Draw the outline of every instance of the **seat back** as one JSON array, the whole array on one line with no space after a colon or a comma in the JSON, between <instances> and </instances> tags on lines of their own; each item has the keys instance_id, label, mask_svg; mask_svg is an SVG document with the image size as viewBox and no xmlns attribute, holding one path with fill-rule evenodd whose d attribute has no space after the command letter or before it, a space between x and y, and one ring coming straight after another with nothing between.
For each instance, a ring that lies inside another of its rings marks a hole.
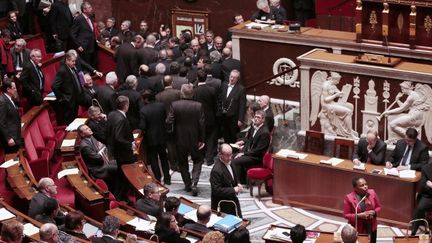
<instances>
[{"instance_id":1,"label":"seat back","mask_svg":"<svg viewBox=\"0 0 432 243\"><path fill-rule=\"evenodd\" d=\"M38 158L38 155L30 133L28 130L24 132L24 144L25 150L27 157L30 161L39 159Z\"/></svg>"},{"instance_id":2,"label":"seat back","mask_svg":"<svg viewBox=\"0 0 432 243\"><path fill-rule=\"evenodd\" d=\"M306 130L305 143L305 152L310 153L322 155L324 154L324 141L325 143L324 137L324 133L320 133L322 132L308 130L307 132Z\"/></svg>"},{"instance_id":3,"label":"seat back","mask_svg":"<svg viewBox=\"0 0 432 243\"><path fill-rule=\"evenodd\" d=\"M270 152L266 152L264 156L263 157L263 167L265 168L269 168L267 169L273 170L273 158L271 153Z\"/></svg>"},{"instance_id":4,"label":"seat back","mask_svg":"<svg viewBox=\"0 0 432 243\"><path fill-rule=\"evenodd\" d=\"M55 66L52 64L44 66L43 65L41 69L44 75L45 80L44 89L44 96L52 91L51 86L55 79L57 71Z\"/></svg>"},{"instance_id":5,"label":"seat back","mask_svg":"<svg viewBox=\"0 0 432 243\"><path fill-rule=\"evenodd\" d=\"M43 138L39 129L38 123L34 121L34 122L31 123L28 128L28 131L31 135L32 140L34 145L36 148L40 148L45 147L45 143Z\"/></svg>"},{"instance_id":6,"label":"seat back","mask_svg":"<svg viewBox=\"0 0 432 243\"><path fill-rule=\"evenodd\" d=\"M49 117L49 114L47 108L40 113L40 114L37 119L37 122L40 130L43 135L47 137L55 137L55 133L53 127L53 126Z\"/></svg>"},{"instance_id":7,"label":"seat back","mask_svg":"<svg viewBox=\"0 0 432 243\"><path fill-rule=\"evenodd\" d=\"M335 138L334 142L333 155L335 157L341 158L343 159L347 159L351 160L352 158L353 153L354 149L354 141L350 139Z\"/></svg>"}]
</instances>

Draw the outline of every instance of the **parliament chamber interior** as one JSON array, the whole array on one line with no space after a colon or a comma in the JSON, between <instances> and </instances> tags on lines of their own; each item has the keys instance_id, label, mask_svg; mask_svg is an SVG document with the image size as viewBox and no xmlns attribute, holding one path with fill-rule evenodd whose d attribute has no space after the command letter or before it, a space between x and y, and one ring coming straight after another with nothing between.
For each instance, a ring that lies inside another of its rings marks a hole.
<instances>
[{"instance_id":1,"label":"parliament chamber interior","mask_svg":"<svg viewBox=\"0 0 432 243\"><path fill-rule=\"evenodd\" d=\"M0 238L2 242L167 242L228 242L346 242L431 242L429 225L432 221L432 32L432 0L414 1L392 0L260 0L254 1L202 0L11 0L0 2L0 217Z\"/></svg>"}]
</instances>

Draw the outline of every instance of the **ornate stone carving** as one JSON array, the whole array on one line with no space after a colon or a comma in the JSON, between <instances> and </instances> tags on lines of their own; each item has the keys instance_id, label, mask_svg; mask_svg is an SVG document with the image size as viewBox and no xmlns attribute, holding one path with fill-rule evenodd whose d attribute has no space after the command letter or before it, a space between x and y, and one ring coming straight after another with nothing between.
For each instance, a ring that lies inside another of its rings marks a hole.
<instances>
[{"instance_id":1,"label":"ornate stone carving","mask_svg":"<svg viewBox=\"0 0 432 243\"><path fill-rule=\"evenodd\" d=\"M432 20L430 16L428 15L427 15L424 20L424 27L427 34L428 39L429 38L432 27Z\"/></svg>"},{"instance_id":2,"label":"ornate stone carving","mask_svg":"<svg viewBox=\"0 0 432 243\"><path fill-rule=\"evenodd\" d=\"M319 116L322 132L335 136L347 137L355 139L358 138L358 133L352 129L352 117L354 108L353 104L347 102L347 100L352 88L352 84L347 84L343 86L342 91L337 88L337 85L342 77L337 73L332 71L330 77L328 77L327 72L321 71L317 71L312 75L311 86L311 98L312 104L311 109L310 120L312 127ZM320 105L321 103L321 111L319 111Z\"/></svg>"},{"instance_id":3,"label":"ornate stone carving","mask_svg":"<svg viewBox=\"0 0 432 243\"><path fill-rule=\"evenodd\" d=\"M398 29L400 34L402 34L403 27L404 25L404 20L402 12L401 14L400 12L397 19L397 23Z\"/></svg>"},{"instance_id":4,"label":"ornate stone carving","mask_svg":"<svg viewBox=\"0 0 432 243\"><path fill-rule=\"evenodd\" d=\"M376 94L377 94L375 88L375 84L374 80L370 79L368 83L368 88L366 91L366 95L364 95L364 110L360 111L363 113L363 126L362 135L366 135L367 132L371 130L378 131L378 123L376 118L379 113L377 112L378 98Z\"/></svg>"},{"instance_id":5,"label":"ornate stone carving","mask_svg":"<svg viewBox=\"0 0 432 243\"><path fill-rule=\"evenodd\" d=\"M372 10L369 17L369 22L371 25L371 29L374 30L376 25L377 24L378 24L376 12L375 10Z\"/></svg>"},{"instance_id":6,"label":"ornate stone carving","mask_svg":"<svg viewBox=\"0 0 432 243\"><path fill-rule=\"evenodd\" d=\"M268 82L269 85L277 85L275 86L288 85L293 88L295 87L299 88L300 87L300 83L301 82L297 81L298 77L298 70L296 69L284 75L278 77ZM273 74L275 75L290 69L296 66L296 65L291 59L287 58L278 58L273 65Z\"/></svg>"}]
</instances>

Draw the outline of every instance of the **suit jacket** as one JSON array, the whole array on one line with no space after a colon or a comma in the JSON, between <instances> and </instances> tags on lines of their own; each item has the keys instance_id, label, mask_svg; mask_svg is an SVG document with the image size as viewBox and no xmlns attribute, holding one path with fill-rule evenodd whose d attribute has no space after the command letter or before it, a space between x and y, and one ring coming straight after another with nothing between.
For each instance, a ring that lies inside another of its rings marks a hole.
<instances>
[{"instance_id":1,"label":"suit jacket","mask_svg":"<svg viewBox=\"0 0 432 243\"><path fill-rule=\"evenodd\" d=\"M236 83L232 89L228 97L227 96L228 86L228 82L222 82L222 92L220 98L219 113L221 113L228 117L235 117L236 120L243 121L245 120L246 104L246 94L243 85Z\"/></svg>"},{"instance_id":2,"label":"suit jacket","mask_svg":"<svg viewBox=\"0 0 432 243\"><path fill-rule=\"evenodd\" d=\"M159 216L163 211L162 207L161 207L153 200L149 198L145 197L144 199L139 199L136 203L136 208L141 211L147 214L155 217L159 217Z\"/></svg>"},{"instance_id":3,"label":"suit jacket","mask_svg":"<svg viewBox=\"0 0 432 243\"><path fill-rule=\"evenodd\" d=\"M206 227L207 226L199 223L192 222L194 223L188 223L183 226L184 228L197 232L205 234L213 230Z\"/></svg>"},{"instance_id":4,"label":"suit jacket","mask_svg":"<svg viewBox=\"0 0 432 243\"><path fill-rule=\"evenodd\" d=\"M255 136L253 136L254 130L255 130L253 126L250 128L246 137L244 140L244 155L250 156L256 158L256 159L261 161L263 157L267 150L270 143L270 135L267 127L264 123L261 127L259 127L255 134Z\"/></svg>"},{"instance_id":5,"label":"suit jacket","mask_svg":"<svg viewBox=\"0 0 432 243\"><path fill-rule=\"evenodd\" d=\"M179 90L180 90L182 85L184 84L188 84L189 83L188 79L184 78L186 77L181 77L178 75L172 75L173 80L172 85L173 88Z\"/></svg>"},{"instance_id":6,"label":"suit jacket","mask_svg":"<svg viewBox=\"0 0 432 243\"><path fill-rule=\"evenodd\" d=\"M203 85L198 85L198 86L194 88L194 100L195 100L201 103L204 111L205 117L205 123L207 127L215 125L216 120L217 104L217 93L215 89L209 85L204 83Z\"/></svg>"},{"instance_id":7,"label":"suit jacket","mask_svg":"<svg viewBox=\"0 0 432 243\"><path fill-rule=\"evenodd\" d=\"M91 239L92 243L123 243L123 241L117 240L115 240L108 236L103 236L101 237L95 237Z\"/></svg>"},{"instance_id":8,"label":"suit jacket","mask_svg":"<svg viewBox=\"0 0 432 243\"><path fill-rule=\"evenodd\" d=\"M428 147L422 142L418 139L416 139L416 141L412 150L410 161L410 168L414 170L421 171L423 166L428 163L429 158ZM399 166L400 163L404 155L406 148L407 144L404 139L402 139L397 141L396 145L389 160L393 165L395 167Z\"/></svg>"},{"instance_id":9,"label":"suit jacket","mask_svg":"<svg viewBox=\"0 0 432 243\"><path fill-rule=\"evenodd\" d=\"M179 100L180 100L180 90L174 89L171 87L165 87L163 91L162 91L156 95L156 101L162 102L164 104L166 112L167 113L169 112L172 102Z\"/></svg>"},{"instance_id":10,"label":"suit jacket","mask_svg":"<svg viewBox=\"0 0 432 243\"><path fill-rule=\"evenodd\" d=\"M96 50L96 38L95 33L92 29L85 17L84 14L81 14L74 18L71 29L71 37L76 47L81 47L83 48L85 53L94 53ZM93 27L94 28L96 27L95 26L92 21L93 20L90 20Z\"/></svg>"},{"instance_id":11,"label":"suit jacket","mask_svg":"<svg viewBox=\"0 0 432 243\"><path fill-rule=\"evenodd\" d=\"M371 224L372 231L377 231L377 215L381 209L381 205L379 199L377 195L373 189L368 189L369 196L365 200L365 211L374 210L376 214L372 219L362 219L358 218L357 223L357 229L358 233L368 233L366 228L366 224ZM355 208L358 203L361 199L357 199L356 192L353 191L345 196L344 203L343 202L344 207L343 210L344 214L344 218L348 219L348 223L355 227ZM360 213L364 212L359 205L356 212Z\"/></svg>"},{"instance_id":12,"label":"suit jacket","mask_svg":"<svg viewBox=\"0 0 432 243\"><path fill-rule=\"evenodd\" d=\"M265 11L260 10L254 13L251 19L252 21L259 20L267 21L270 20L276 20L274 21L278 24L283 24L284 20L279 11L274 7L270 6L270 11L269 13L263 12Z\"/></svg>"},{"instance_id":13,"label":"suit jacket","mask_svg":"<svg viewBox=\"0 0 432 243\"><path fill-rule=\"evenodd\" d=\"M1 143L4 148L10 147L8 145L8 141L11 137L13 139L18 147L22 144L21 133L21 119L17 108L15 108L13 104L5 94L0 94L0 129Z\"/></svg>"},{"instance_id":14,"label":"suit jacket","mask_svg":"<svg viewBox=\"0 0 432 243\"><path fill-rule=\"evenodd\" d=\"M22 54L22 63L19 65L23 68L25 64L29 62L30 60L30 49L26 48L21 52ZM15 47L13 47L10 49L12 60L12 62L14 66L15 69L17 65L17 59L18 61L17 54L15 51Z\"/></svg>"},{"instance_id":15,"label":"suit jacket","mask_svg":"<svg viewBox=\"0 0 432 243\"><path fill-rule=\"evenodd\" d=\"M213 76L209 75L208 75L206 80L205 83L211 86L216 90L218 97L220 96L221 92L221 87L222 83L221 79L214 78Z\"/></svg>"},{"instance_id":16,"label":"suit jacket","mask_svg":"<svg viewBox=\"0 0 432 243\"><path fill-rule=\"evenodd\" d=\"M115 101L117 97L117 94L113 87L109 85L103 85L105 86L100 86L97 93L97 99L100 105L103 110L103 113L108 114L115 109Z\"/></svg>"},{"instance_id":17,"label":"suit jacket","mask_svg":"<svg viewBox=\"0 0 432 243\"><path fill-rule=\"evenodd\" d=\"M274 126L274 115L272 110L270 106L265 112L265 124L267 127L270 133L271 131L272 133Z\"/></svg>"},{"instance_id":18,"label":"suit jacket","mask_svg":"<svg viewBox=\"0 0 432 243\"><path fill-rule=\"evenodd\" d=\"M155 48L147 47L143 47L145 48L140 48L137 52L138 63L141 65L141 64L145 64L148 66L150 66L150 64L157 62L158 58L158 52Z\"/></svg>"},{"instance_id":19,"label":"suit jacket","mask_svg":"<svg viewBox=\"0 0 432 243\"><path fill-rule=\"evenodd\" d=\"M223 78L222 66L221 63L212 63L211 65L212 69L212 73L211 73L214 78L221 79Z\"/></svg>"},{"instance_id":20,"label":"suit jacket","mask_svg":"<svg viewBox=\"0 0 432 243\"><path fill-rule=\"evenodd\" d=\"M127 118L118 110L115 110L109 113L107 121L107 128L106 132L107 144L108 150L112 153L118 164L120 167L122 164L131 163L135 161L132 148L132 143L134 140L131 127Z\"/></svg>"},{"instance_id":21,"label":"suit jacket","mask_svg":"<svg viewBox=\"0 0 432 243\"><path fill-rule=\"evenodd\" d=\"M93 99L97 99L97 95L99 87L97 86L93 86L91 90L89 87L83 86L82 87L82 92L80 96L80 105L85 107L87 109L92 105L92 101Z\"/></svg>"},{"instance_id":22,"label":"suit jacket","mask_svg":"<svg viewBox=\"0 0 432 243\"><path fill-rule=\"evenodd\" d=\"M156 233L159 237L159 241L161 242L178 243L190 243L190 241L184 238L181 238L179 234L172 230L168 230L170 231L156 231Z\"/></svg>"},{"instance_id":23,"label":"suit jacket","mask_svg":"<svg viewBox=\"0 0 432 243\"><path fill-rule=\"evenodd\" d=\"M105 28L101 33L102 36L107 37L110 39L114 36L118 35L119 31L116 28L112 27L110 28Z\"/></svg>"},{"instance_id":24,"label":"suit jacket","mask_svg":"<svg viewBox=\"0 0 432 243\"><path fill-rule=\"evenodd\" d=\"M71 13L67 3L65 4L59 1L55 1L51 6L51 8L49 16L50 24L53 36L54 35L58 35L58 38L62 40L67 40L70 36L70 32L73 20L73 17Z\"/></svg>"},{"instance_id":25,"label":"suit jacket","mask_svg":"<svg viewBox=\"0 0 432 243\"><path fill-rule=\"evenodd\" d=\"M432 198L432 187L431 189L428 185L427 187L427 182L428 180L432 180L432 163L429 163L422 167L422 177L420 183L420 190L419 195L423 197L425 197Z\"/></svg>"},{"instance_id":26,"label":"suit jacket","mask_svg":"<svg viewBox=\"0 0 432 243\"><path fill-rule=\"evenodd\" d=\"M14 23L15 22L9 21L7 25L7 29L11 32L11 39L14 40L15 40L22 37L22 29L19 22L18 21Z\"/></svg>"},{"instance_id":27,"label":"suit jacket","mask_svg":"<svg viewBox=\"0 0 432 243\"><path fill-rule=\"evenodd\" d=\"M137 129L139 125L140 119L140 111L143 106L143 104L140 93L138 91L130 89L126 89L118 92L118 96L123 95L129 98L129 108L127 113L126 114L129 121L132 129Z\"/></svg>"},{"instance_id":28,"label":"suit jacket","mask_svg":"<svg viewBox=\"0 0 432 243\"><path fill-rule=\"evenodd\" d=\"M59 70L56 75L55 80L51 85L52 89L55 94L58 101L64 101L68 106L69 107L77 107L80 95L82 91L80 83L79 78L73 74L73 72L66 64L62 64Z\"/></svg>"},{"instance_id":29,"label":"suit jacket","mask_svg":"<svg viewBox=\"0 0 432 243\"><path fill-rule=\"evenodd\" d=\"M166 112L164 104L160 102L153 102L142 107L140 111L140 123L139 128L145 133L144 137L147 145L150 146L166 145L166 129L165 124L166 116Z\"/></svg>"},{"instance_id":30,"label":"suit jacket","mask_svg":"<svg viewBox=\"0 0 432 243\"><path fill-rule=\"evenodd\" d=\"M163 79L164 76L160 74L154 76L152 76L148 78L148 86L153 92L158 93L164 90Z\"/></svg>"},{"instance_id":31,"label":"suit jacket","mask_svg":"<svg viewBox=\"0 0 432 243\"><path fill-rule=\"evenodd\" d=\"M181 99L172 103L170 111L167 118L168 131L174 132L175 138L176 143L182 145L186 147L195 148L197 147L199 142L204 142L205 134L205 118L203 109L201 103L191 100L185 99Z\"/></svg>"},{"instance_id":32,"label":"suit jacket","mask_svg":"<svg viewBox=\"0 0 432 243\"><path fill-rule=\"evenodd\" d=\"M49 197L41 192L37 192L39 193L34 194L30 202L29 207L28 216L34 219L35 219L36 216L43 213L44 209L43 204L44 206L44 203Z\"/></svg>"},{"instance_id":33,"label":"suit jacket","mask_svg":"<svg viewBox=\"0 0 432 243\"><path fill-rule=\"evenodd\" d=\"M357 149L353 155L353 160L357 159L364 163L370 158L371 163L377 165L384 165L385 163L386 146L387 146L382 140L378 139L374 147L370 153L368 153L367 148L368 143L366 138L361 138L358 143Z\"/></svg>"},{"instance_id":34,"label":"suit jacket","mask_svg":"<svg viewBox=\"0 0 432 243\"><path fill-rule=\"evenodd\" d=\"M217 210L218 203L222 200L231 200L236 203L240 218L241 216L241 208L237 196L235 192L234 187L238 185L238 179L237 174L233 165L231 163L230 166L234 175L234 179L227 168L220 159L217 159L212 169L210 174L211 192L211 206L213 210ZM230 204L226 203L221 203L221 211L227 213L235 215L235 209Z\"/></svg>"},{"instance_id":35,"label":"suit jacket","mask_svg":"<svg viewBox=\"0 0 432 243\"><path fill-rule=\"evenodd\" d=\"M229 77L231 71L235 69L241 72L241 64L239 60L232 58L227 58L229 59L225 59L222 63L222 67L223 79L224 81L228 81Z\"/></svg>"},{"instance_id":36,"label":"suit jacket","mask_svg":"<svg viewBox=\"0 0 432 243\"><path fill-rule=\"evenodd\" d=\"M116 69L115 71L118 77L118 79L121 83L125 81L126 77L129 75L137 75L139 67L137 59L137 51L133 45L129 42L125 42L118 47L114 55L114 59L116 63Z\"/></svg>"},{"instance_id":37,"label":"suit jacket","mask_svg":"<svg viewBox=\"0 0 432 243\"><path fill-rule=\"evenodd\" d=\"M90 119L88 119L87 125L90 127L93 133L93 137L97 139L99 141L104 144L106 144L106 128L107 122L104 120L98 122L94 120Z\"/></svg>"},{"instance_id":38,"label":"suit jacket","mask_svg":"<svg viewBox=\"0 0 432 243\"><path fill-rule=\"evenodd\" d=\"M97 178L108 178L110 172L116 170L117 168L115 164L109 164L111 165L106 164L103 158L99 152L105 145L98 141L92 136L90 137L81 139L80 144L80 153L83 159L86 164L91 175ZM107 151L108 160L111 160L110 156L108 156L108 151Z\"/></svg>"},{"instance_id":39,"label":"suit jacket","mask_svg":"<svg viewBox=\"0 0 432 243\"><path fill-rule=\"evenodd\" d=\"M40 68L35 65L32 61L28 61L23 67L22 72L20 76L20 80L21 80L23 85L22 89L24 95L32 105L38 105L42 104L45 81L44 76Z\"/></svg>"}]
</instances>

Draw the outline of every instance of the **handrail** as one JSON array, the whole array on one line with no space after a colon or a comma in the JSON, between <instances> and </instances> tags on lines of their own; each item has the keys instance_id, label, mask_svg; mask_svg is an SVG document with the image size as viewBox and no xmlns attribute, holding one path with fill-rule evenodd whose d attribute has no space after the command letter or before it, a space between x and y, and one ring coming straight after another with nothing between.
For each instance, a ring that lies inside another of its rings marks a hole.
<instances>
[{"instance_id":1,"label":"handrail","mask_svg":"<svg viewBox=\"0 0 432 243\"><path fill-rule=\"evenodd\" d=\"M299 66L296 66L289 69L277 74L272 76L256 82L246 87L246 90L253 88L254 88L259 85L263 83L278 77L286 74L299 68Z\"/></svg>"}]
</instances>

